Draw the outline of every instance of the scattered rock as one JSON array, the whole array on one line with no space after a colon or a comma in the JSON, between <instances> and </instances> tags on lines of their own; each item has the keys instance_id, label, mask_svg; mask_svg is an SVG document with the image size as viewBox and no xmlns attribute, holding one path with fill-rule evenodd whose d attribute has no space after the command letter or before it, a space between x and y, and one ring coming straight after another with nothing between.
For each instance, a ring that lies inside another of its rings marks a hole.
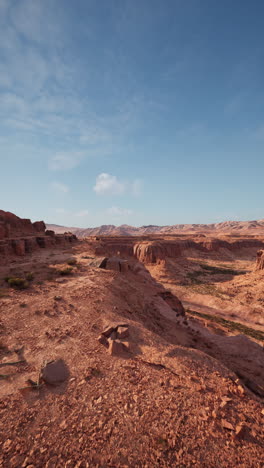
<instances>
[{"instance_id":1,"label":"scattered rock","mask_svg":"<svg viewBox=\"0 0 264 468\"><path fill-rule=\"evenodd\" d=\"M67 428L67 423L65 419L60 425L60 428L64 430L65 429Z\"/></svg>"},{"instance_id":2,"label":"scattered rock","mask_svg":"<svg viewBox=\"0 0 264 468\"><path fill-rule=\"evenodd\" d=\"M221 421L222 427L229 430L234 431L234 429L233 425L226 420L222 419Z\"/></svg>"},{"instance_id":3,"label":"scattered rock","mask_svg":"<svg viewBox=\"0 0 264 468\"><path fill-rule=\"evenodd\" d=\"M129 343L122 342L119 340L111 340L109 344L109 353L112 355L118 356L123 355L123 354L128 352L129 350Z\"/></svg>"},{"instance_id":4,"label":"scattered rock","mask_svg":"<svg viewBox=\"0 0 264 468\"><path fill-rule=\"evenodd\" d=\"M2 447L3 452L7 452L9 451L12 444L12 440L11 439L7 439L4 443Z\"/></svg>"},{"instance_id":5,"label":"scattered rock","mask_svg":"<svg viewBox=\"0 0 264 468\"><path fill-rule=\"evenodd\" d=\"M119 329L119 328L123 329L126 328L127 330L129 325L124 323L118 324L118 323L116 324L111 324L106 327L102 332L101 334L108 338L110 337L113 332L117 332Z\"/></svg>"},{"instance_id":6,"label":"scattered rock","mask_svg":"<svg viewBox=\"0 0 264 468\"><path fill-rule=\"evenodd\" d=\"M61 301L63 298L64 297L57 295L59 296L54 296L54 300L57 301Z\"/></svg>"},{"instance_id":7,"label":"scattered rock","mask_svg":"<svg viewBox=\"0 0 264 468\"><path fill-rule=\"evenodd\" d=\"M235 438L239 440L244 439L247 434L248 431L247 427L243 424L238 424L235 429Z\"/></svg>"},{"instance_id":8,"label":"scattered rock","mask_svg":"<svg viewBox=\"0 0 264 468\"><path fill-rule=\"evenodd\" d=\"M69 376L69 372L68 368L62 359L58 359L50 362L46 364L44 368L42 369L41 376L44 381L49 384L53 385L57 385L67 380Z\"/></svg>"}]
</instances>

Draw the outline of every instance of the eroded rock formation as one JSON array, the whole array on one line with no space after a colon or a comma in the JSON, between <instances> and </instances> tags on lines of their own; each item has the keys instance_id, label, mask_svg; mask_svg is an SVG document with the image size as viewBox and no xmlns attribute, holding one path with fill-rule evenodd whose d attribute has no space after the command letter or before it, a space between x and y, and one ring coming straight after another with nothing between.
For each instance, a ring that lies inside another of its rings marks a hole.
<instances>
[{"instance_id":1,"label":"eroded rock formation","mask_svg":"<svg viewBox=\"0 0 264 468\"><path fill-rule=\"evenodd\" d=\"M0 239L21 237L26 236L38 235L40 232L44 235L46 227L44 221L38 221L34 223L31 222L30 219L24 219L20 218L12 213L0 210Z\"/></svg>"},{"instance_id":2,"label":"eroded rock formation","mask_svg":"<svg viewBox=\"0 0 264 468\"><path fill-rule=\"evenodd\" d=\"M15 255L22 256L39 248L46 248L58 245L62 245L77 240L76 236L70 233L59 235L55 235L54 231L46 230L46 224L42 221L38 221L33 223L28 219L22 219L12 213L0 210L0 256L4 256Z\"/></svg>"}]
</instances>

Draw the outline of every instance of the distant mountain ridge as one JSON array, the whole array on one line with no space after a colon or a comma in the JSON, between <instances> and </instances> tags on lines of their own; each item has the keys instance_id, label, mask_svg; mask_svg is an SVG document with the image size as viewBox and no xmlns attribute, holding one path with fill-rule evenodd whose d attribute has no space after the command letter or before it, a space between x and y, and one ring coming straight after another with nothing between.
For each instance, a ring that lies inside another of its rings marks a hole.
<instances>
[{"instance_id":1,"label":"distant mountain ridge","mask_svg":"<svg viewBox=\"0 0 264 468\"><path fill-rule=\"evenodd\" d=\"M114 226L116 225L102 225L98 227L90 228L67 227L54 224L47 224L47 229L53 230L57 233L63 233L69 231L81 238L89 236L105 235L118 236L148 235L155 234L160 234L203 233L224 233L264 235L264 219L259 220L247 221L227 221L218 223L204 224L179 224L163 226L149 225L138 227L127 225Z\"/></svg>"}]
</instances>

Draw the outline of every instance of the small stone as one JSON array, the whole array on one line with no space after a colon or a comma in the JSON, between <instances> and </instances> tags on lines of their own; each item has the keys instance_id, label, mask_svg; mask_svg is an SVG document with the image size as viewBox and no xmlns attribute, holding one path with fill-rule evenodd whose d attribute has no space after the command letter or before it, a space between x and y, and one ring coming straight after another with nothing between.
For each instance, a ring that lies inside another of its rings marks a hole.
<instances>
[{"instance_id":1,"label":"small stone","mask_svg":"<svg viewBox=\"0 0 264 468\"><path fill-rule=\"evenodd\" d=\"M240 385L238 387L238 392L242 395L246 394L245 393L245 392L244 388Z\"/></svg>"},{"instance_id":2,"label":"small stone","mask_svg":"<svg viewBox=\"0 0 264 468\"><path fill-rule=\"evenodd\" d=\"M244 438L246 436L247 432L247 427L243 424L238 424L235 429L235 437L240 440Z\"/></svg>"},{"instance_id":3,"label":"small stone","mask_svg":"<svg viewBox=\"0 0 264 468\"><path fill-rule=\"evenodd\" d=\"M59 296L54 296L54 300L57 301L61 301L63 298L64 297L57 295Z\"/></svg>"},{"instance_id":4,"label":"small stone","mask_svg":"<svg viewBox=\"0 0 264 468\"><path fill-rule=\"evenodd\" d=\"M61 430L62 429L66 429L67 427L67 423L65 419L60 425Z\"/></svg>"},{"instance_id":5,"label":"small stone","mask_svg":"<svg viewBox=\"0 0 264 468\"><path fill-rule=\"evenodd\" d=\"M223 419L221 421L222 427L226 429L231 430L233 431L234 429L233 425L227 421Z\"/></svg>"},{"instance_id":6,"label":"small stone","mask_svg":"<svg viewBox=\"0 0 264 468\"><path fill-rule=\"evenodd\" d=\"M7 439L4 443L2 447L2 449L4 452L8 452L11 446L12 442L12 440L11 439Z\"/></svg>"},{"instance_id":7,"label":"small stone","mask_svg":"<svg viewBox=\"0 0 264 468\"><path fill-rule=\"evenodd\" d=\"M82 380L78 383L78 386L83 385L88 382L84 379Z\"/></svg>"}]
</instances>

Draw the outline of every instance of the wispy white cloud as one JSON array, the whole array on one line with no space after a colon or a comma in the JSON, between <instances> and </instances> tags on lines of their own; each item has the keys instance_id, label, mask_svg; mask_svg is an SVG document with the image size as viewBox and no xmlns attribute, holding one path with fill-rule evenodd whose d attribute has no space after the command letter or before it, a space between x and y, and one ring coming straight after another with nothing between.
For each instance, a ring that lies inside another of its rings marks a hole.
<instances>
[{"instance_id":1,"label":"wispy white cloud","mask_svg":"<svg viewBox=\"0 0 264 468\"><path fill-rule=\"evenodd\" d=\"M96 183L93 189L99 195L121 195L125 190L125 183L119 180L116 176L108 174L109 173L102 173L98 175L96 179Z\"/></svg>"},{"instance_id":2,"label":"wispy white cloud","mask_svg":"<svg viewBox=\"0 0 264 468\"><path fill-rule=\"evenodd\" d=\"M69 191L69 187L66 185L60 182L55 181L51 184L53 189L58 192L63 193L68 193Z\"/></svg>"},{"instance_id":3,"label":"wispy white cloud","mask_svg":"<svg viewBox=\"0 0 264 468\"><path fill-rule=\"evenodd\" d=\"M107 210L107 214L115 217L119 217L128 216L132 214L133 212L132 210L124 208L121 208L116 206L112 206Z\"/></svg>"},{"instance_id":4,"label":"wispy white cloud","mask_svg":"<svg viewBox=\"0 0 264 468\"><path fill-rule=\"evenodd\" d=\"M57 20L57 12L56 6L53 1L47 0L44 1L40 0L20 0L11 10L10 15L12 23L19 33L29 40L38 43L47 43L47 41L54 45L57 44L62 34L61 27L60 28L61 22ZM60 21L63 16L63 12L60 8Z\"/></svg>"},{"instance_id":5,"label":"wispy white cloud","mask_svg":"<svg viewBox=\"0 0 264 468\"><path fill-rule=\"evenodd\" d=\"M82 63L82 58L73 54L73 41L68 33L69 18L54 0L21 0L17 1L0 0L1 15L0 22L0 136L12 132L12 146L15 141L20 142L23 135L32 144L31 153L37 145L43 148L43 138L49 137L49 147L53 145L54 156L47 150L44 156L49 169L56 171L74 169L86 158L99 158L120 153L129 147L129 137L139 125L142 110L146 105L142 96L124 94L120 100L119 85L112 84L111 98L102 109L98 110L97 101L88 89L88 84L84 81L89 79L86 64ZM112 80L113 62L107 69L107 83L102 84L108 87ZM110 103L112 112L104 112ZM69 148L63 154L60 148ZM96 73L91 79L96 80Z\"/></svg>"},{"instance_id":6,"label":"wispy white cloud","mask_svg":"<svg viewBox=\"0 0 264 468\"><path fill-rule=\"evenodd\" d=\"M136 179L131 182L123 180L118 179L117 176L106 173L100 173L96 178L96 183L93 189L98 195L121 195L125 193L125 192L134 196L139 196L142 191L142 180Z\"/></svg>"}]
</instances>

